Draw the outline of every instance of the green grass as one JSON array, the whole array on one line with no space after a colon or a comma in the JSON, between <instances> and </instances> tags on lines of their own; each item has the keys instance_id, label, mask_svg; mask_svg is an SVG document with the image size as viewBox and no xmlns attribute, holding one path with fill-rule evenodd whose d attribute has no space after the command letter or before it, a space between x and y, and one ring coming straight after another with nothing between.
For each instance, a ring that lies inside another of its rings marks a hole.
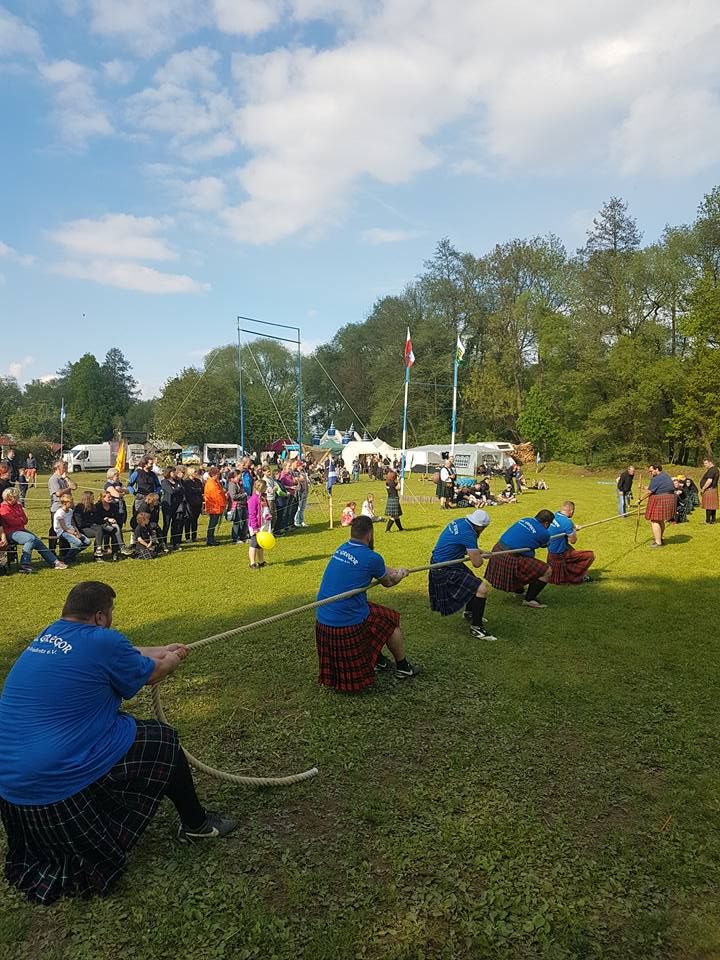
<instances>
[{"instance_id":1,"label":"green grass","mask_svg":"<svg viewBox=\"0 0 720 960\"><path fill-rule=\"evenodd\" d=\"M5 890L0 898L0 956L22 960L272 958L354 960L634 958L720 958L720 778L717 767L720 727L714 679L720 667L716 627L718 534L696 511L688 524L671 530L665 551L649 550L646 522L634 544L634 518L587 530L580 544L596 550L600 582L583 587L546 589L547 610L522 609L511 596L492 592L487 608L491 626L507 643L472 642L464 621L430 614L424 574L374 596L399 608L411 655L425 670L412 685L381 677L374 692L351 699L317 687L312 615L305 615L198 650L166 688L164 702L190 750L210 762L239 772L285 774L317 764L321 776L297 787L260 791L197 778L209 805L240 817L241 828L225 842L186 850L173 843L174 811L165 804L131 858L129 870L111 898L36 909ZM69 585L99 575L117 589L116 625L139 644L191 641L312 599L328 554L347 536L343 529L327 530L326 512L317 505L307 513L312 529L278 543L266 572L250 572L245 547L188 550L155 562L96 566L87 561L64 574L42 569L36 577L0 579L0 677L37 630L56 617ZM571 496L582 524L614 513L614 491L603 476L547 469L548 493L529 493L519 505L493 509L488 547L512 520ZM390 564L424 564L447 514L428 504L406 505L407 533L377 531L377 544ZM38 533L46 529L44 494L30 516ZM363 482L347 489L356 500L372 485L381 507L380 485ZM152 715L144 692L130 707L139 717ZM431 487L413 479L412 491L425 494Z\"/></svg>"}]
</instances>

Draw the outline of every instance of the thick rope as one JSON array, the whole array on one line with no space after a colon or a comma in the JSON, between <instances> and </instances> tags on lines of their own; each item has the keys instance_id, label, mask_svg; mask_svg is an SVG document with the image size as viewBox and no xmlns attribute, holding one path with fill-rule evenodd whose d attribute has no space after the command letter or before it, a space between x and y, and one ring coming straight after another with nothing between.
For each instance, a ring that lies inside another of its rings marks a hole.
<instances>
[{"instance_id":1,"label":"thick rope","mask_svg":"<svg viewBox=\"0 0 720 960\"><path fill-rule=\"evenodd\" d=\"M212 636L186 645L190 649L195 649L210 643L246 632L337 601L357 595L379 585L380 581L375 580L366 587L357 588L317 601L312 602ZM223 781L246 785L261 786L287 786L310 779L318 774L318 769L314 767L300 773L283 777L257 777L234 774L209 766L193 756L183 747L183 751L190 765L200 771ZM160 683L152 687L151 693L152 705L156 717L161 723L170 724L163 708L160 697ZM449 566L463 562L467 558L463 557L458 559L409 569L407 574L413 574L435 568Z\"/></svg>"}]
</instances>

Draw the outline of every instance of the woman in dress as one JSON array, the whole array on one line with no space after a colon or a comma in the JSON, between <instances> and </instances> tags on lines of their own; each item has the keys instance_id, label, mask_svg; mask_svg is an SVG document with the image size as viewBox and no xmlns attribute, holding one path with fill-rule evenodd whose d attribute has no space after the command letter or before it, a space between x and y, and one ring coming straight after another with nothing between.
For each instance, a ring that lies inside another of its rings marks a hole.
<instances>
[{"instance_id":1,"label":"woman in dress","mask_svg":"<svg viewBox=\"0 0 720 960\"><path fill-rule=\"evenodd\" d=\"M395 471L389 470L386 476L386 484L387 498L385 510L385 515L387 518L386 532L390 532L394 523L399 531L403 530L400 518L403 512L401 507L397 485L397 477Z\"/></svg>"},{"instance_id":2,"label":"woman in dress","mask_svg":"<svg viewBox=\"0 0 720 960\"><path fill-rule=\"evenodd\" d=\"M720 472L711 459L707 456L703 462L705 468L705 472L700 481L701 506L706 512L706 524L716 524L716 514L718 507L718 481L720 476Z\"/></svg>"}]
</instances>

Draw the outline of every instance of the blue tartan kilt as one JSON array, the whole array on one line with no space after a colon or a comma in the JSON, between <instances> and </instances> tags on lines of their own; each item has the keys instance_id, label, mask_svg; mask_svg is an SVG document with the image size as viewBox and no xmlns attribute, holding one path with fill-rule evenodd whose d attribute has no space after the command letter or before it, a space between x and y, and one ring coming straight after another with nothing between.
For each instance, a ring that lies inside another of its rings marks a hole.
<instances>
[{"instance_id":1,"label":"blue tartan kilt","mask_svg":"<svg viewBox=\"0 0 720 960\"><path fill-rule=\"evenodd\" d=\"M433 569L429 571L428 581L430 604L432 610L444 616L452 615L465 607L475 596L482 580L475 576L463 563L458 565Z\"/></svg>"}]
</instances>

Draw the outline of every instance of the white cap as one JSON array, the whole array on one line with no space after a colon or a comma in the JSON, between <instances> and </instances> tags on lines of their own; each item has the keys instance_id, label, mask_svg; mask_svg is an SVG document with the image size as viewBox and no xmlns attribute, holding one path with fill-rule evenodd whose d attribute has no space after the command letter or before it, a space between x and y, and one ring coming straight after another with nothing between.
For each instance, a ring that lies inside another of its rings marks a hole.
<instances>
[{"instance_id":1,"label":"white cap","mask_svg":"<svg viewBox=\"0 0 720 960\"><path fill-rule=\"evenodd\" d=\"M465 518L472 524L479 527L486 527L491 523L490 517L487 512L479 508Z\"/></svg>"}]
</instances>

